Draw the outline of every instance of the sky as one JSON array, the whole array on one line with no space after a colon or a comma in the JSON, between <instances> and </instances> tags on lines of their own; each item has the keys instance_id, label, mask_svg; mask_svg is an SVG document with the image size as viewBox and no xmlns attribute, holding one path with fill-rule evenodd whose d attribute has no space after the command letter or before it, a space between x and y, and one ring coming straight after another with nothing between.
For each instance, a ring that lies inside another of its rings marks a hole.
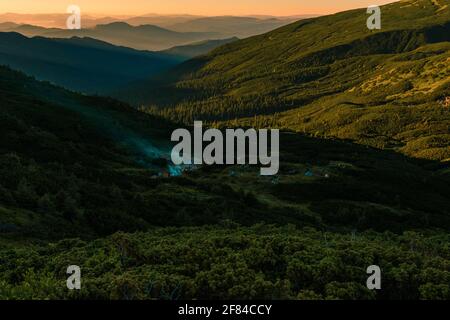
<instances>
[{"instance_id":1,"label":"sky","mask_svg":"<svg viewBox=\"0 0 450 320\"><path fill-rule=\"evenodd\" d=\"M99 0L0 0L0 13L12 12L17 13L65 13L67 7L71 4L79 5L82 12L99 15L142 15L151 13L164 14L187 14L211 16L218 15L266 15L283 16L307 14L328 14L355 8L367 7L371 5L383 5L394 0L221 0Z\"/></svg>"}]
</instances>

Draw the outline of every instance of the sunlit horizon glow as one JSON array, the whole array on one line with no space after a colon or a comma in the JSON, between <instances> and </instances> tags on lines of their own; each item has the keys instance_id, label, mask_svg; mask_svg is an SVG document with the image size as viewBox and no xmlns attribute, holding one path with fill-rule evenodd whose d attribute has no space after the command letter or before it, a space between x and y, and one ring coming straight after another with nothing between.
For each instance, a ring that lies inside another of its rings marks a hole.
<instances>
[{"instance_id":1,"label":"sunlit horizon glow","mask_svg":"<svg viewBox=\"0 0 450 320\"><path fill-rule=\"evenodd\" d=\"M31 14L64 14L70 4L78 5L85 14L100 16L114 15L129 16L152 14L168 15L185 14L207 16L234 15L260 15L289 16L307 14L330 14L350 9L366 7L374 4L381 5L396 1L390 0L344 0L340 1L332 0L316 0L312 1L300 0L229 0L221 2L204 0L128 0L124 6L124 0L73 0L69 1L63 0L0 0L0 14L8 13Z\"/></svg>"}]
</instances>

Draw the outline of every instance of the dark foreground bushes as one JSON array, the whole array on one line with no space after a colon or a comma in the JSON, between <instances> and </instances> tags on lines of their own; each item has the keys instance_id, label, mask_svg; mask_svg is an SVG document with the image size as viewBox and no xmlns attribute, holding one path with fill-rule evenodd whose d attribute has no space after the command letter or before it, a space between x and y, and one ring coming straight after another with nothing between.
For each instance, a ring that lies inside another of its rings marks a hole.
<instances>
[{"instance_id":1,"label":"dark foreground bushes","mask_svg":"<svg viewBox=\"0 0 450 320\"><path fill-rule=\"evenodd\" d=\"M450 235L436 232L431 235L408 232L399 235L370 232L345 234L325 233L309 228L299 230L293 226L277 227L258 225L248 228L228 223L216 227L156 229L150 232L133 234L117 233L107 238L90 242L78 240L65 240L42 247L5 249L0 250L0 299L37 299L41 298L66 299L230 299L236 298L253 299L450 299ZM66 268L73 264L81 266L82 290L70 292L66 287ZM371 291L366 288L367 267L374 264L380 266L382 273L382 290Z\"/></svg>"}]
</instances>

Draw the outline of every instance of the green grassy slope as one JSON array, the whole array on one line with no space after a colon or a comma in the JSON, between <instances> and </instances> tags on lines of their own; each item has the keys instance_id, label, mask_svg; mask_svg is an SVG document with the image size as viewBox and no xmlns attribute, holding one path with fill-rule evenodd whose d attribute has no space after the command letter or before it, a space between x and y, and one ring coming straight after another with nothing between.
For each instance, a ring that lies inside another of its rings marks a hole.
<instances>
[{"instance_id":1,"label":"green grassy slope","mask_svg":"<svg viewBox=\"0 0 450 320\"><path fill-rule=\"evenodd\" d=\"M354 10L333 15L300 21L263 35L250 38L218 48L209 55L188 61L165 75L148 81L134 83L116 95L133 103L145 106L149 111L190 124L194 118L212 122L238 119L245 124L282 127L323 137L333 136L383 148L392 148L412 156L443 160L450 158L449 139L450 110L439 101L450 95L450 57L450 12L448 0L398 1L382 7L382 30L371 31L366 28L366 10Z\"/></svg>"}]
</instances>

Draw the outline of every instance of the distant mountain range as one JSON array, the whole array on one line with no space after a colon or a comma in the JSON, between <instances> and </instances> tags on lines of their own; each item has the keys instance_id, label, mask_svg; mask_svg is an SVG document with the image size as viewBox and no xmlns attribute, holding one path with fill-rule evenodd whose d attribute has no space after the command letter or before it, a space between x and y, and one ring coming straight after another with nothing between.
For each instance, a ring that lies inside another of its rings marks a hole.
<instances>
[{"instance_id":1,"label":"distant mountain range","mask_svg":"<svg viewBox=\"0 0 450 320\"><path fill-rule=\"evenodd\" d=\"M17 33L0 33L0 64L7 65L15 69L20 70L41 80L46 80L73 90L89 93L102 93L123 85L127 83L167 69L179 63L183 59L172 55L131 49L112 45L108 43L90 38L50 39L41 37L29 38Z\"/></svg>"},{"instance_id":2,"label":"distant mountain range","mask_svg":"<svg viewBox=\"0 0 450 320\"><path fill-rule=\"evenodd\" d=\"M165 50L175 46L180 46L202 41L216 39L226 39L234 37L243 38L267 32L292 22L310 16L286 17L282 18L268 17L235 17L231 16L215 17L205 17L182 15L161 16L157 15L134 17L120 20L109 17L97 19L83 17L81 30L68 30L60 22L61 17L55 15L31 17L27 15L22 15L0 15L0 31L11 32L17 32L29 37L36 36L41 36L53 38L90 37L117 45L124 46L140 50ZM42 24L54 26L49 28L43 27ZM44 23L48 21L59 21L54 23Z\"/></svg>"},{"instance_id":3,"label":"distant mountain range","mask_svg":"<svg viewBox=\"0 0 450 320\"><path fill-rule=\"evenodd\" d=\"M134 26L149 24L156 25L165 28L170 28L170 26L191 21L199 20L204 22L204 19L218 23L229 23L238 19L247 20L259 24L265 20L293 21L318 15L308 15L276 16L265 15L235 16L215 16L209 17L197 15L179 14L173 14L165 15L149 13L137 16L95 16L84 13L82 17L82 26L86 28L91 28L99 24L106 24L114 22L125 22ZM7 22L13 22L17 24L28 24L51 28L65 28L68 14L28 14L6 13L0 15L0 23ZM254 21L255 18L260 21Z\"/></svg>"},{"instance_id":4,"label":"distant mountain range","mask_svg":"<svg viewBox=\"0 0 450 320\"><path fill-rule=\"evenodd\" d=\"M29 37L40 36L53 38L89 37L120 46L124 46L140 50L152 50L152 51L168 49L175 46L188 44L194 42L219 38L219 34L204 32L177 32L151 25L132 26L124 22L113 22L113 23L102 25L98 25L93 28L89 28L78 30L71 30L52 28L49 29L41 27L29 25L25 25L13 26L13 28L1 28L0 30L12 32L17 32Z\"/></svg>"},{"instance_id":5,"label":"distant mountain range","mask_svg":"<svg viewBox=\"0 0 450 320\"><path fill-rule=\"evenodd\" d=\"M143 15L120 20L134 26L145 25L147 24L156 25L163 28L170 28L170 26L176 24L194 20L201 18L204 16L192 15L168 15L148 14Z\"/></svg>"},{"instance_id":6,"label":"distant mountain range","mask_svg":"<svg viewBox=\"0 0 450 320\"><path fill-rule=\"evenodd\" d=\"M29 14L7 13L4 14L0 14L0 24L6 22L13 22L17 24L28 24L46 27L49 28L66 28L66 22L69 15L65 13L59 14ZM117 21L123 18L128 18L126 17L97 17L87 14L83 14L82 21L84 27L88 28L93 27L99 24L105 24Z\"/></svg>"}]
</instances>

